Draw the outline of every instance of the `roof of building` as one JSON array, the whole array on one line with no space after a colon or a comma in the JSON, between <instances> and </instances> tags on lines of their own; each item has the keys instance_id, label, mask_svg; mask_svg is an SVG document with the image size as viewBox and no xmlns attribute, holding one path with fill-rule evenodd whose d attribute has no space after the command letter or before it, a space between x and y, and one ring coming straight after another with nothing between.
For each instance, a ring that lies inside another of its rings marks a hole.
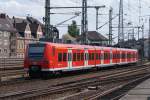
<instances>
[{"instance_id":1,"label":"roof of building","mask_svg":"<svg viewBox=\"0 0 150 100\"><path fill-rule=\"evenodd\" d=\"M10 20L14 23L23 23L24 22L30 24L34 24L32 23L37 24L43 25L41 22L36 19L32 17L20 18L15 17L13 16L14 17Z\"/></svg>"},{"instance_id":2,"label":"roof of building","mask_svg":"<svg viewBox=\"0 0 150 100\"><path fill-rule=\"evenodd\" d=\"M15 27L18 31L19 32L25 32L25 31L27 24L28 23L23 23L25 22L21 23L16 23Z\"/></svg>"},{"instance_id":3,"label":"roof of building","mask_svg":"<svg viewBox=\"0 0 150 100\"><path fill-rule=\"evenodd\" d=\"M16 29L14 28L12 23L8 16L5 14L0 14L0 30L3 31L16 32Z\"/></svg>"},{"instance_id":4,"label":"roof of building","mask_svg":"<svg viewBox=\"0 0 150 100\"><path fill-rule=\"evenodd\" d=\"M68 34L66 34L62 36L62 39L66 41L67 40L75 41L77 39Z\"/></svg>"},{"instance_id":5,"label":"roof of building","mask_svg":"<svg viewBox=\"0 0 150 100\"><path fill-rule=\"evenodd\" d=\"M95 31L88 31L87 35L87 39L91 41L108 41L108 39L101 34ZM82 35L80 36L79 36L78 40L80 40L85 36Z\"/></svg>"},{"instance_id":6,"label":"roof of building","mask_svg":"<svg viewBox=\"0 0 150 100\"><path fill-rule=\"evenodd\" d=\"M37 33L37 32L39 25L40 24L30 24L29 27L30 25L31 33Z\"/></svg>"}]
</instances>

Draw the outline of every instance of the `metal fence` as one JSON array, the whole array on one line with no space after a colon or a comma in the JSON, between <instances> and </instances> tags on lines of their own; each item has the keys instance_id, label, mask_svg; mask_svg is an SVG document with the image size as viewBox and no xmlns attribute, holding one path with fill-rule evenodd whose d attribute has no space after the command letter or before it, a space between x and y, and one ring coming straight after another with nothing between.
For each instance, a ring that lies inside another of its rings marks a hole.
<instances>
[{"instance_id":1,"label":"metal fence","mask_svg":"<svg viewBox=\"0 0 150 100\"><path fill-rule=\"evenodd\" d=\"M23 65L24 59L20 58L0 58L0 70L11 70L16 69L14 70L19 69L23 69Z\"/></svg>"},{"instance_id":2,"label":"metal fence","mask_svg":"<svg viewBox=\"0 0 150 100\"><path fill-rule=\"evenodd\" d=\"M24 70L23 71L23 67L24 59L22 58L0 58L0 82L4 81L5 79L5 81L9 79L14 78L14 77L17 78L17 75L21 75L18 77L24 77L25 73L26 74Z\"/></svg>"}]
</instances>

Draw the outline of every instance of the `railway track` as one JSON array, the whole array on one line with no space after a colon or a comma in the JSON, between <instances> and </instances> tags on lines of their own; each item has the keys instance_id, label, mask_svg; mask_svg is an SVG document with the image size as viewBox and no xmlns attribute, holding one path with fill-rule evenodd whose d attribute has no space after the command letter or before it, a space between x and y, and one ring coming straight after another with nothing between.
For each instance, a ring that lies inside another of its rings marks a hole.
<instances>
[{"instance_id":1,"label":"railway track","mask_svg":"<svg viewBox=\"0 0 150 100\"><path fill-rule=\"evenodd\" d=\"M32 80L29 79L27 73L26 73L22 70L16 70L12 69L14 70L7 70L1 73L1 70L0 72L0 76L3 77L9 77L11 75L22 75L23 77L18 78L14 78L10 80L2 81L0 82L1 86L5 85L9 86L7 85L15 85L23 83L32 83ZM71 76L75 77L79 77L79 75L81 75L81 77L85 77L85 75L90 76L91 76L90 78L94 76L97 76L98 73L99 75L100 76L112 74L114 74L126 69L130 69L129 68L125 66L123 67L119 67L111 69L104 70L100 70L100 72L99 72L95 70L90 71L81 73L79 73L81 74L75 73L71 74ZM69 76L62 75L62 77L53 76L52 79L54 78L59 79L63 77L67 77ZM133 66L130 66L130 68L134 68L132 69L137 68L141 66L135 66L137 67ZM65 80L65 78L61 79L64 80ZM70 73L68 74L70 77ZM42 80L37 80L40 81ZM86 78L88 78L87 76Z\"/></svg>"},{"instance_id":2,"label":"railway track","mask_svg":"<svg viewBox=\"0 0 150 100\"><path fill-rule=\"evenodd\" d=\"M60 97L61 97L61 94L64 95L63 93L65 93L69 92L71 93L69 97L63 96L64 97L59 99L71 100L71 98L82 98L81 93L82 95L84 94L93 92L88 89L88 87L93 86L91 87L96 87L96 89L101 90L101 88L110 86L110 90L115 90L116 87L109 84L113 83L112 82L117 84L117 86L121 86L119 88L124 85L124 81L126 81L126 83L132 80L134 80L136 75L137 76L136 79L139 78L146 76L144 75L149 75L149 65L145 65L141 66L138 66L138 70L135 66L135 68L126 69L119 71L114 72L114 70L112 73L108 73L108 72L104 74L98 75L94 77L88 78L85 77L82 79L77 80L77 79L73 81L69 81L55 84L52 85L42 86L42 83L40 88L36 87L37 88L27 89L22 91L18 91L9 93L2 94L0 95L0 99L6 100L9 99L15 100L18 99L38 99L41 97L45 98L43 97L47 96L45 97L50 96L49 100L50 99L54 99L56 95L60 94ZM109 89L107 88L106 88L108 91ZM95 92L94 90L94 94L96 94ZM99 94L103 94L102 92ZM131 79L129 78L130 76L131 78ZM76 92L74 93L72 93L72 92ZM119 81L120 83L117 82ZM104 89L105 90L105 88Z\"/></svg>"}]
</instances>

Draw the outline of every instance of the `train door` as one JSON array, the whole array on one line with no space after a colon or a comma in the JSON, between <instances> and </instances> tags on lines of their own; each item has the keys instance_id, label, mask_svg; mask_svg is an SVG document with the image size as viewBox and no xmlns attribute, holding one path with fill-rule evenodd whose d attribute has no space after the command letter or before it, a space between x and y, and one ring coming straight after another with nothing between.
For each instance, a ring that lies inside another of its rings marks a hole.
<instances>
[{"instance_id":1,"label":"train door","mask_svg":"<svg viewBox=\"0 0 150 100\"><path fill-rule=\"evenodd\" d=\"M88 65L88 51L89 50L85 49L84 58L84 66L87 67Z\"/></svg>"},{"instance_id":2,"label":"train door","mask_svg":"<svg viewBox=\"0 0 150 100\"><path fill-rule=\"evenodd\" d=\"M72 67L72 50L70 48L68 51L68 68L71 69Z\"/></svg>"},{"instance_id":3,"label":"train door","mask_svg":"<svg viewBox=\"0 0 150 100\"><path fill-rule=\"evenodd\" d=\"M114 63L113 62L113 52L111 47L110 52L110 64Z\"/></svg>"},{"instance_id":4,"label":"train door","mask_svg":"<svg viewBox=\"0 0 150 100\"><path fill-rule=\"evenodd\" d=\"M104 62L104 51L102 47L101 52L101 63L103 66Z\"/></svg>"}]
</instances>

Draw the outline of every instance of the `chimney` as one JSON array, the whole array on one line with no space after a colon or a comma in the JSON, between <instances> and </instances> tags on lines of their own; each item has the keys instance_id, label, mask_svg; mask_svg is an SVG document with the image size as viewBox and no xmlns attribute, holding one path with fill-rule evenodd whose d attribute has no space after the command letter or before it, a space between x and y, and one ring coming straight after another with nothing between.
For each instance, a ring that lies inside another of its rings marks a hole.
<instances>
[{"instance_id":1,"label":"chimney","mask_svg":"<svg viewBox=\"0 0 150 100\"><path fill-rule=\"evenodd\" d=\"M0 15L0 19L1 18L5 19L6 18L6 14L5 13L1 13Z\"/></svg>"}]
</instances>

